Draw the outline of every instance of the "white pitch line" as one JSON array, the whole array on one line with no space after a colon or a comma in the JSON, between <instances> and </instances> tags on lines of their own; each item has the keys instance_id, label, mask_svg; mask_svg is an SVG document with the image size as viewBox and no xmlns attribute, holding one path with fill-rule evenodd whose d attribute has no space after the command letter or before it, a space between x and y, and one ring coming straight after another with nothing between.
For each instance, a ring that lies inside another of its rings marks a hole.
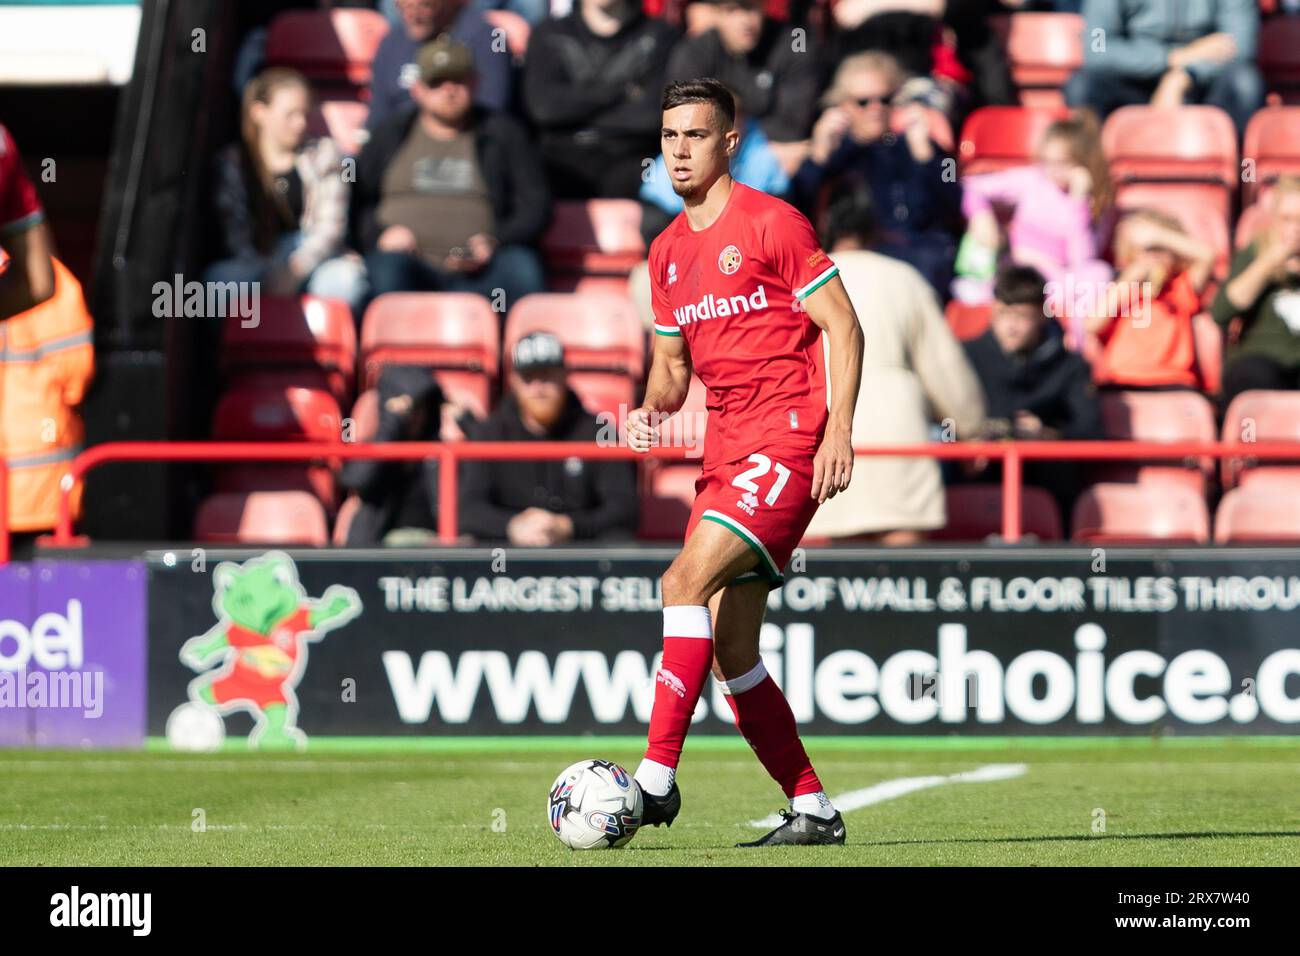
<instances>
[{"instance_id":1,"label":"white pitch line","mask_svg":"<svg viewBox=\"0 0 1300 956\"><path fill-rule=\"evenodd\" d=\"M832 802L837 810L844 813L900 797L910 793L950 783L977 783L1011 779L1022 775L1028 771L1026 764L989 764L972 771L962 772L946 776L938 775L894 779L833 797ZM778 814L773 814L760 820L751 821L750 825L755 828L769 829L782 824L783 818Z\"/></svg>"}]
</instances>

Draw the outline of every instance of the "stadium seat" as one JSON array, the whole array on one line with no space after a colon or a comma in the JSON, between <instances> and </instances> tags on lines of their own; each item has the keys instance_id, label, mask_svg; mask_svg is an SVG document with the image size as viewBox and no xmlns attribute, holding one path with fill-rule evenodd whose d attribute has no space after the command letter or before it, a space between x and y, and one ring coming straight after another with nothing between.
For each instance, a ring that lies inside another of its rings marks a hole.
<instances>
[{"instance_id":1,"label":"stadium seat","mask_svg":"<svg viewBox=\"0 0 1300 956\"><path fill-rule=\"evenodd\" d=\"M364 103L348 100L328 100L318 104L309 115L308 130L314 136L329 136L346 156L352 156L358 154L369 135L365 128L369 107Z\"/></svg>"},{"instance_id":2,"label":"stadium seat","mask_svg":"<svg viewBox=\"0 0 1300 956\"><path fill-rule=\"evenodd\" d=\"M479 418L487 414L499 375L500 320L485 297L470 293L390 293L377 297L366 311L361 334L362 371L360 388L374 388L385 364L410 364L430 366L448 398L470 407Z\"/></svg>"},{"instance_id":3,"label":"stadium seat","mask_svg":"<svg viewBox=\"0 0 1300 956\"><path fill-rule=\"evenodd\" d=\"M375 10L344 8L331 10L290 10L278 14L271 23L267 37L265 57L267 64L296 68L313 82L318 94L334 93L358 95L367 92L371 81L371 64L379 45L388 32L388 20Z\"/></svg>"},{"instance_id":4,"label":"stadium seat","mask_svg":"<svg viewBox=\"0 0 1300 956\"><path fill-rule=\"evenodd\" d=\"M976 338L983 334L988 327L991 315L991 304L970 305L954 299L949 301L945 309L945 318L954 335L959 339L964 341Z\"/></svg>"},{"instance_id":5,"label":"stadium seat","mask_svg":"<svg viewBox=\"0 0 1300 956\"><path fill-rule=\"evenodd\" d=\"M1002 488L1000 484L962 484L946 487L947 522L946 527L930 532L929 539L939 541L982 541L991 537L1000 538L1002 531ZM1021 512L1021 536L1032 536L1041 541L1060 541L1062 537L1062 524L1059 510L1052 496L1045 489L1025 485L1022 489Z\"/></svg>"},{"instance_id":6,"label":"stadium seat","mask_svg":"<svg viewBox=\"0 0 1300 956\"><path fill-rule=\"evenodd\" d=\"M1174 109L1163 109L1147 106L1127 106L1114 111L1102 127L1102 144L1117 191L1117 203L1124 203L1124 191L1134 183L1146 183L1152 186L1169 184L1180 188L1184 196L1189 185L1199 185L1227 223L1240 174L1238 162L1236 131L1229 116L1219 108L1208 106L1185 106Z\"/></svg>"},{"instance_id":7,"label":"stadium seat","mask_svg":"<svg viewBox=\"0 0 1300 956\"><path fill-rule=\"evenodd\" d=\"M1254 114L1248 124L1244 135L1243 156L1250 164L1243 170L1252 172L1252 178L1242 180L1242 208L1253 204L1261 187L1282 175L1300 175L1300 106L1264 107Z\"/></svg>"},{"instance_id":8,"label":"stadium seat","mask_svg":"<svg viewBox=\"0 0 1300 956\"><path fill-rule=\"evenodd\" d=\"M482 13L494 32L499 29L504 37L506 48L517 65L522 63L526 56L531 30L529 22L522 16L512 11L501 9L489 9Z\"/></svg>"},{"instance_id":9,"label":"stadium seat","mask_svg":"<svg viewBox=\"0 0 1300 956\"><path fill-rule=\"evenodd\" d=\"M1168 443L1191 442L1213 442L1216 437L1215 409L1205 397L1190 391L1150 392L1145 391L1103 391L1099 398L1106 438L1117 440ZM1133 481L1145 484L1180 484L1200 494L1205 494L1207 476L1213 473L1214 461L1208 458L1201 460L1199 467L1190 459L1183 462L1160 460L1102 464L1097 470L1099 477L1108 482Z\"/></svg>"},{"instance_id":10,"label":"stadium seat","mask_svg":"<svg viewBox=\"0 0 1300 956\"><path fill-rule=\"evenodd\" d=\"M504 350L508 362L516 341L532 331L550 331L564 343L571 384L590 412L619 414L619 405L631 406L636 388L644 374L645 354L645 333L633 303L626 295L591 293L576 294L541 293L526 296L517 302L507 315Z\"/></svg>"},{"instance_id":11,"label":"stadium seat","mask_svg":"<svg viewBox=\"0 0 1300 956\"><path fill-rule=\"evenodd\" d=\"M340 406L351 401L357 350L356 330L351 310L341 301L306 295L299 297L265 297L261 299L257 325L245 326L245 320L238 316L228 317L223 328L222 365L228 376L235 376L254 370L319 370Z\"/></svg>"},{"instance_id":12,"label":"stadium seat","mask_svg":"<svg viewBox=\"0 0 1300 956\"><path fill-rule=\"evenodd\" d=\"M202 502L196 514L194 532L195 538L201 542L236 544L295 545L324 548L330 541L326 514L320 502L311 494L304 491L282 490L276 491L227 492L211 495Z\"/></svg>"},{"instance_id":13,"label":"stadium seat","mask_svg":"<svg viewBox=\"0 0 1300 956\"><path fill-rule=\"evenodd\" d=\"M292 383L287 379L278 385L239 384L221 396L214 413L212 438L219 441L297 441L338 442L342 436L341 416L337 402L328 392ZM328 465L305 462L259 463L251 462L218 466L215 471L215 487L221 491L306 490L316 495L328 510L332 510L336 502L335 475Z\"/></svg>"},{"instance_id":14,"label":"stadium seat","mask_svg":"<svg viewBox=\"0 0 1300 956\"><path fill-rule=\"evenodd\" d=\"M1084 24L1083 17L1077 14L1021 12L1015 14L990 17L989 23L1004 46L1012 78L1019 90L1021 104L1027 106L1059 106L1064 104L1063 87L1073 73L1083 65L1084 57L1083 37Z\"/></svg>"},{"instance_id":15,"label":"stadium seat","mask_svg":"<svg viewBox=\"0 0 1300 956\"><path fill-rule=\"evenodd\" d=\"M652 461L647 463L643 473L643 492L640 499L639 537L644 540L665 541L679 541L683 539L695 498L695 483L701 473L699 464L680 464Z\"/></svg>"},{"instance_id":16,"label":"stadium seat","mask_svg":"<svg viewBox=\"0 0 1300 956\"><path fill-rule=\"evenodd\" d=\"M1293 103L1300 99L1300 16L1278 16L1261 21L1257 53L1257 61L1264 77L1267 88L1277 94L1282 102Z\"/></svg>"},{"instance_id":17,"label":"stadium seat","mask_svg":"<svg viewBox=\"0 0 1300 956\"><path fill-rule=\"evenodd\" d=\"M1070 116L1068 108L1038 109L1015 106L987 106L976 110L967 118L962 128L958 159L962 176L981 174L1032 163L1039 143L1047 129L1054 121Z\"/></svg>"},{"instance_id":18,"label":"stadium seat","mask_svg":"<svg viewBox=\"0 0 1300 956\"><path fill-rule=\"evenodd\" d=\"M1235 396L1225 412L1221 439L1224 443L1297 442L1297 462L1300 462L1300 392L1288 391L1250 390ZM1260 475L1274 476L1300 473L1300 468L1295 464L1277 460L1262 462L1248 456L1239 459L1225 458L1223 462L1222 480L1225 488L1253 483Z\"/></svg>"},{"instance_id":19,"label":"stadium seat","mask_svg":"<svg viewBox=\"0 0 1300 956\"><path fill-rule=\"evenodd\" d=\"M581 275L600 274L625 276L632 266L646 258L646 247L640 231L641 207L639 201L628 199L596 199L587 201L556 201L552 221L541 242L541 247L548 271Z\"/></svg>"},{"instance_id":20,"label":"stadium seat","mask_svg":"<svg viewBox=\"0 0 1300 956\"><path fill-rule=\"evenodd\" d=\"M1102 482L1087 488L1074 504L1072 519L1072 541L1107 544L1204 543L1209 542L1209 515L1204 496L1191 489L1175 484L1135 484Z\"/></svg>"},{"instance_id":21,"label":"stadium seat","mask_svg":"<svg viewBox=\"0 0 1300 956\"><path fill-rule=\"evenodd\" d=\"M1228 490L1221 500L1215 516L1214 541L1218 544L1239 543L1262 544L1295 544L1300 542L1300 473L1253 482L1249 485Z\"/></svg>"}]
</instances>

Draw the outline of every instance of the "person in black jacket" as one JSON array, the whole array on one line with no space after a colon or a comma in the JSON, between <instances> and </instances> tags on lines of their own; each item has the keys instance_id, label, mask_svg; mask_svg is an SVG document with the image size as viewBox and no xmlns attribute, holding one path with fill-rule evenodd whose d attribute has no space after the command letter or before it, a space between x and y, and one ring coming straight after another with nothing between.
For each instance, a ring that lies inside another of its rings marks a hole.
<instances>
[{"instance_id":1,"label":"person in black jacket","mask_svg":"<svg viewBox=\"0 0 1300 956\"><path fill-rule=\"evenodd\" d=\"M421 461L382 461L357 459L346 462L341 475L341 483L359 496L360 506L351 523L346 544L350 547L377 547L383 544L429 543L437 530L438 458ZM382 370L378 384L379 421L373 442L438 441L444 397L429 367L390 364Z\"/></svg>"},{"instance_id":2,"label":"person in black jacket","mask_svg":"<svg viewBox=\"0 0 1300 956\"><path fill-rule=\"evenodd\" d=\"M821 59L805 28L796 43L795 25L764 17L764 0L712 0L717 10L717 25L704 33L682 39L674 49L668 65L668 81L715 77L729 86L744 105L746 115L758 121L770 142L783 143L807 139L821 86Z\"/></svg>"},{"instance_id":3,"label":"person in black jacket","mask_svg":"<svg viewBox=\"0 0 1300 956\"><path fill-rule=\"evenodd\" d=\"M443 37L421 47L416 59L420 74L410 90L415 106L381 123L359 156L351 197L350 226L352 244L365 255L372 296L395 291L470 291L494 298L503 293L506 309L524 295L544 289L541 262L534 247L550 218L550 197L537 153L522 125L505 114L486 112L472 106L473 65L470 50Z\"/></svg>"},{"instance_id":4,"label":"person in black jacket","mask_svg":"<svg viewBox=\"0 0 1300 956\"><path fill-rule=\"evenodd\" d=\"M645 16L638 0L577 0L569 16L544 20L531 33L524 70L523 91L525 111L537 130L548 180L558 198L577 200L595 198L636 198L644 168L657 157L666 62L678 33L662 20Z\"/></svg>"},{"instance_id":5,"label":"person in black jacket","mask_svg":"<svg viewBox=\"0 0 1300 956\"><path fill-rule=\"evenodd\" d=\"M638 508L634 463L627 461L587 461L571 458L549 461L466 461L460 468L460 531L482 541L506 541L517 546L547 546L572 540L630 538L635 532ZM491 441L595 441L603 429L598 419L583 407L575 392L567 385L562 343L552 333L534 332L521 338L514 348L510 389L492 416L469 432L472 439Z\"/></svg>"},{"instance_id":6,"label":"person in black jacket","mask_svg":"<svg viewBox=\"0 0 1300 956\"><path fill-rule=\"evenodd\" d=\"M1104 437L1100 407L1088 362L1065 347L1063 328L1045 309L1046 281L1036 269L1026 266L1004 266L995 279L993 308L987 332L964 345L987 398L983 439L1050 440L1098 440ZM1023 471L1026 484L1042 486L1054 494L1063 515L1067 515L1079 488L1079 462L1029 462ZM990 468L980 474L981 480L1000 480L1000 469Z\"/></svg>"}]
</instances>

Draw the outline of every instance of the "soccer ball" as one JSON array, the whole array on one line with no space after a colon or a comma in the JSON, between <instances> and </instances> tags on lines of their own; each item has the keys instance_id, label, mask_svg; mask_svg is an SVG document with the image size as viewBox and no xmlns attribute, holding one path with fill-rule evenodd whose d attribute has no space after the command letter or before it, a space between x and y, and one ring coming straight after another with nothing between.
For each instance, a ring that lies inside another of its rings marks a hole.
<instances>
[{"instance_id":1,"label":"soccer ball","mask_svg":"<svg viewBox=\"0 0 1300 956\"><path fill-rule=\"evenodd\" d=\"M220 715L212 708L199 703L187 702L177 707L168 718L165 730L166 738L173 750L188 752L212 752L219 749L224 739L224 723Z\"/></svg>"},{"instance_id":2,"label":"soccer ball","mask_svg":"<svg viewBox=\"0 0 1300 956\"><path fill-rule=\"evenodd\" d=\"M578 762L567 768L558 776L551 788L548 800L548 819L557 838L572 849L598 849L622 847L630 841L640 825L643 809L641 789L624 768L613 762L601 759L590 759Z\"/></svg>"}]
</instances>

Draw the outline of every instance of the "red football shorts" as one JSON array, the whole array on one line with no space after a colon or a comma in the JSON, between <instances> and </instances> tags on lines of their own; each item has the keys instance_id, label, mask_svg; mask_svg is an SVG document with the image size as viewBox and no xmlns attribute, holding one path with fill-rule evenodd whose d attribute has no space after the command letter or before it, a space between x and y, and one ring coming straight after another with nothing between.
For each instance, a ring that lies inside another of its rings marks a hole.
<instances>
[{"instance_id":1,"label":"red football shorts","mask_svg":"<svg viewBox=\"0 0 1300 956\"><path fill-rule=\"evenodd\" d=\"M696 496L686 534L687 540L700 520L713 521L724 526L744 540L758 557L757 569L738 576L733 583L762 579L768 581L771 589L777 587L784 581L782 572L820 504L812 496L813 460L810 456L774 449L752 454L747 458L705 470L695 482Z\"/></svg>"}]
</instances>

